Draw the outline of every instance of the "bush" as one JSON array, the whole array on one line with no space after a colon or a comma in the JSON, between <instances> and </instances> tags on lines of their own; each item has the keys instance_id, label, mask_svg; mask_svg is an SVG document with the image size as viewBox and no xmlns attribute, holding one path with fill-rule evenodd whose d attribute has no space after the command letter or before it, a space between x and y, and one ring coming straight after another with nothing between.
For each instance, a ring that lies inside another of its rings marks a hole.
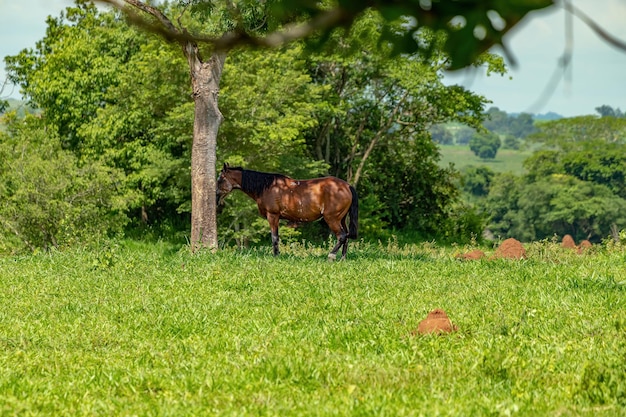
<instances>
[{"instance_id":1,"label":"bush","mask_svg":"<svg viewBox=\"0 0 626 417\"><path fill-rule=\"evenodd\" d=\"M124 204L117 196L117 185L122 180L119 173L98 163L81 166L74 155L62 149L55 135L45 130L33 116L22 121L10 118L8 133L0 135L0 252L17 252L24 249L32 250L98 241L102 237L121 233L127 220L123 212Z\"/></svg>"}]
</instances>

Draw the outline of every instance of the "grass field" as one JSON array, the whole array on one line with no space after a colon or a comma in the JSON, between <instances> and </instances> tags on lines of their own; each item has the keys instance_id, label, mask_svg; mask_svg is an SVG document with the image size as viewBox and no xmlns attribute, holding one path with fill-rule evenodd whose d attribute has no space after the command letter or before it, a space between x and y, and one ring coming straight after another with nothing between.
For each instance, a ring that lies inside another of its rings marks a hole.
<instances>
[{"instance_id":1,"label":"grass field","mask_svg":"<svg viewBox=\"0 0 626 417\"><path fill-rule=\"evenodd\" d=\"M98 251L76 250L0 259L0 415L5 416L223 416L500 416L626 416L626 249L597 247L592 254L580 256L549 243L527 245L528 261L491 260L460 262L453 255L468 248L443 248L430 245L352 244L346 262L327 263L326 249L289 245L277 259L266 250L206 252L193 255L161 243L152 245L126 242L107 244ZM422 318L433 308L444 308L460 331L449 336L417 336L412 333Z\"/></svg>"},{"instance_id":2,"label":"grass field","mask_svg":"<svg viewBox=\"0 0 626 417\"><path fill-rule=\"evenodd\" d=\"M480 166L485 165L497 173L510 172L517 175L521 175L524 171L523 162L533 152L507 149L499 149L494 160L483 160L479 158L470 150L468 146L452 145L439 146L442 156L440 162L440 166L447 167L449 163L453 163L456 169L460 170L464 167L470 165Z\"/></svg>"}]
</instances>

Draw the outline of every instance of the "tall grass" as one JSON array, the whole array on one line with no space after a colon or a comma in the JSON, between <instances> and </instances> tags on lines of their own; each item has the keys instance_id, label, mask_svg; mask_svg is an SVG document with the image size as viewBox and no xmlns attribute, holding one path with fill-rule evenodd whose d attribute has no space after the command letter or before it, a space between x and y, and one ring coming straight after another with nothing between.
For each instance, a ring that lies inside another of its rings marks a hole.
<instances>
[{"instance_id":1,"label":"tall grass","mask_svg":"<svg viewBox=\"0 0 626 417\"><path fill-rule=\"evenodd\" d=\"M530 260L460 262L453 257L458 250L427 245L368 244L351 244L347 262L327 263L326 249L295 244L282 248L283 255L274 259L267 250L205 252L194 255L163 245L110 244L97 251L54 252L18 258L0 258L0 415L156 415L160 416L241 415L380 415L385 416L432 415L624 415L626 411L626 311L624 273L625 252L619 246L580 257L549 243L528 246ZM445 337L413 335L420 320L433 308L444 308L461 331Z\"/></svg>"}]
</instances>

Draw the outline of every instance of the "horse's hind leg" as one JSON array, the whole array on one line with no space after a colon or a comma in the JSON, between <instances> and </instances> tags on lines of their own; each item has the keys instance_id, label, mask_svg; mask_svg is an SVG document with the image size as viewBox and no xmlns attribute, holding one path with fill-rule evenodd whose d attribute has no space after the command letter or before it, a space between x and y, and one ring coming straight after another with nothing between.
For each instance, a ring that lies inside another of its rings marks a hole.
<instances>
[{"instance_id":1,"label":"horse's hind leg","mask_svg":"<svg viewBox=\"0 0 626 417\"><path fill-rule=\"evenodd\" d=\"M339 249L343 246L342 253L342 259L345 259L347 248L347 231L341 227L341 222L338 221L334 222L329 222L327 218L326 220L329 226L336 236L338 241L331 251L328 256L329 261L333 262L336 258L336 255Z\"/></svg>"},{"instance_id":2,"label":"horse's hind leg","mask_svg":"<svg viewBox=\"0 0 626 417\"><path fill-rule=\"evenodd\" d=\"M347 248L347 233L346 233L342 231L340 235L338 237L338 241L331 251L328 256L329 261L333 262L336 258L336 255L339 249L339 248L343 246L342 255L342 259L345 259L345 256Z\"/></svg>"},{"instance_id":3,"label":"horse's hind leg","mask_svg":"<svg viewBox=\"0 0 626 417\"><path fill-rule=\"evenodd\" d=\"M344 260L346 257L347 250L348 244L348 229L345 220L345 216L341 221L342 231L344 234L343 244L342 251L342 258L340 259Z\"/></svg>"}]
</instances>

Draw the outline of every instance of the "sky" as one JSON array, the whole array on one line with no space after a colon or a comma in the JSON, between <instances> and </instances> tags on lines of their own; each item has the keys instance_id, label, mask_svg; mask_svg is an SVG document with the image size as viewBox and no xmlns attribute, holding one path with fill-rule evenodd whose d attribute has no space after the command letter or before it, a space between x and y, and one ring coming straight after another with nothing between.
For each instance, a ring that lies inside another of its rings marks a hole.
<instances>
[{"instance_id":1,"label":"sky","mask_svg":"<svg viewBox=\"0 0 626 417\"><path fill-rule=\"evenodd\" d=\"M555 84L553 80L566 45L565 26L565 11L556 6L543 11L535 12L505 37L505 44L517 61L517 65L513 68L508 61L509 71L505 76L496 75L486 76L483 70L468 70L446 74L444 80L445 84L460 84L492 101L487 107L494 106L508 113L541 113L554 112L566 117L591 114L597 114L595 108L605 104L626 111L626 51L619 50L602 40L580 20L574 17L573 45L571 67L566 71L560 70ZM18 53L25 48L32 48L45 34L47 15L57 16L66 7L74 3L69 0L0 0L0 58ZM612 35L626 43L626 0L571 0L575 5ZM0 98L20 98L18 87L6 86L0 94ZM0 87L6 78L3 60L0 64ZM496 46L491 52L502 53Z\"/></svg>"}]
</instances>

